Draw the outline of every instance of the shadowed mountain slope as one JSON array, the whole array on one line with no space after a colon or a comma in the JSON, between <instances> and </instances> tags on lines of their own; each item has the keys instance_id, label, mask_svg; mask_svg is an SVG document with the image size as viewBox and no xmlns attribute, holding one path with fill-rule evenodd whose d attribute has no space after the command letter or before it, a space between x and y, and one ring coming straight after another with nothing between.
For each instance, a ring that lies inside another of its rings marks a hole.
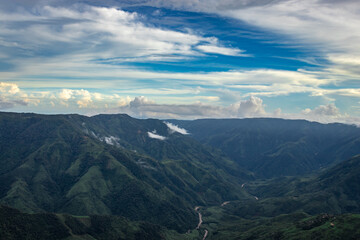
<instances>
[{"instance_id":1,"label":"shadowed mountain slope","mask_svg":"<svg viewBox=\"0 0 360 240\"><path fill-rule=\"evenodd\" d=\"M253 172L262 177L269 178L274 177L299 175L309 173L334 164L360 153L360 128L353 126L342 124L323 124L302 120L264 119L206 119L190 121L171 120L171 122L180 126L188 130L194 138L207 145L220 149L229 157L235 161L241 166Z\"/></svg>"}]
</instances>

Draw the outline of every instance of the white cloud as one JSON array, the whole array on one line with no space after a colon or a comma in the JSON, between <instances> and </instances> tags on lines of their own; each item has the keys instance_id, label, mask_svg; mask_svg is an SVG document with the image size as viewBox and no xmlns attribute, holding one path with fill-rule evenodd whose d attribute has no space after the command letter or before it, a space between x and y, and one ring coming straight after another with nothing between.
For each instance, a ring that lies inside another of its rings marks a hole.
<instances>
[{"instance_id":1,"label":"white cloud","mask_svg":"<svg viewBox=\"0 0 360 240\"><path fill-rule=\"evenodd\" d=\"M317 106L312 109L311 108L307 108L298 113L294 113L290 114L280 112L280 114L275 112L274 111L273 117L279 117L287 119L303 119L311 121L314 121L322 123L331 123L335 122L349 124L354 124L358 126L360 126L360 118L358 117L351 117L347 114L345 113L341 113L339 109L336 107L334 103L329 103L331 104L321 105Z\"/></svg>"},{"instance_id":2,"label":"white cloud","mask_svg":"<svg viewBox=\"0 0 360 240\"><path fill-rule=\"evenodd\" d=\"M58 95L61 100L67 101L71 99L75 99L77 100L76 102L80 108L88 107L92 102L92 95L89 91L83 89L79 90L65 89L63 89ZM98 93L94 93L93 95L98 96L100 95Z\"/></svg>"},{"instance_id":3,"label":"white cloud","mask_svg":"<svg viewBox=\"0 0 360 240\"><path fill-rule=\"evenodd\" d=\"M147 3L154 6L165 7L176 9L216 13L227 17L231 17L245 21L252 25L255 25L291 36L300 41L314 43L319 43L323 50L351 50L358 52L359 48L353 48L359 45L360 31L358 27L360 24L360 17L358 13L360 6L357 1L343 1L335 0L331 2L319 0L316 1L312 0L259 0L255 1L241 0L199 0L195 1L191 0L178 1L172 0L151 0Z\"/></svg>"},{"instance_id":4,"label":"white cloud","mask_svg":"<svg viewBox=\"0 0 360 240\"><path fill-rule=\"evenodd\" d=\"M110 145L117 145L115 146L119 145L118 141L120 140L119 138L112 136L108 137L104 137L105 144L106 143Z\"/></svg>"},{"instance_id":5,"label":"white cloud","mask_svg":"<svg viewBox=\"0 0 360 240\"><path fill-rule=\"evenodd\" d=\"M164 122L167 126L172 132L177 132L182 134L185 135L189 134L186 129L182 128L181 128L178 126L169 122Z\"/></svg>"},{"instance_id":6,"label":"white cloud","mask_svg":"<svg viewBox=\"0 0 360 240\"><path fill-rule=\"evenodd\" d=\"M73 96L73 91L75 90L67 89L63 89L62 92L59 93L59 98L63 100L68 100L72 98Z\"/></svg>"},{"instance_id":7,"label":"white cloud","mask_svg":"<svg viewBox=\"0 0 360 240\"><path fill-rule=\"evenodd\" d=\"M19 50L19 54L26 50L28 54L37 56L43 52L50 52L54 56L67 56L69 60L74 58L84 62L116 63L130 61L180 61L189 57L194 57L207 52L228 55L239 55L244 51L234 48L222 46L216 37L206 37L190 32L181 32L157 27L149 24L143 16L111 7L98 7L78 4L66 7L38 6L29 11L15 12L0 12L0 16L6 16L1 19L5 23L0 30L0 45ZM195 47L199 45L204 45L199 49ZM55 43L58 48L52 48ZM25 24L12 24L21 22Z\"/></svg>"},{"instance_id":8,"label":"white cloud","mask_svg":"<svg viewBox=\"0 0 360 240\"><path fill-rule=\"evenodd\" d=\"M156 130L152 131L154 132L148 132L149 139L150 138L161 140L166 140L166 137L156 134Z\"/></svg>"},{"instance_id":9,"label":"white cloud","mask_svg":"<svg viewBox=\"0 0 360 240\"><path fill-rule=\"evenodd\" d=\"M312 110L308 108L302 111L302 113L308 116L312 116L329 117L340 117L341 115L339 109L333 104L330 104L326 105L321 105L317 107Z\"/></svg>"},{"instance_id":10,"label":"white cloud","mask_svg":"<svg viewBox=\"0 0 360 240\"><path fill-rule=\"evenodd\" d=\"M4 93L15 94L20 92L20 90L17 84L2 82L0 82L0 92Z\"/></svg>"},{"instance_id":11,"label":"white cloud","mask_svg":"<svg viewBox=\"0 0 360 240\"><path fill-rule=\"evenodd\" d=\"M132 108L136 108L143 105L151 105L155 103L154 101L150 100L147 98L143 96L138 96L140 97L135 97L134 100L132 100L129 104L130 107Z\"/></svg>"},{"instance_id":12,"label":"white cloud","mask_svg":"<svg viewBox=\"0 0 360 240\"><path fill-rule=\"evenodd\" d=\"M227 48L218 46L210 45L200 45L196 47L202 51L207 53L211 53L224 55L233 56L242 56L247 57L250 55L244 54L244 51L239 49L233 48Z\"/></svg>"},{"instance_id":13,"label":"white cloud","mask_svg":"<svg viewBox=\"0 0 360 240\"><path fill-rule=\"evenodd\" d=\"M238 110L239 116L243 116L245 117L250 116L248 117L257 116L261 116L266 114L265 110L264 109L263 100L257 97L252 96L248 99L250 100L241 101Z\"/></svg>"},{"instance_id":14,"label":"white cloud","mask_svg":"<svg viewBox=\"0 0 360 240\"><path fill-rule=\"evenodd\" d=\"M0 109L10 109L16 106L27 106L30 101L31 103L31 101L26 94L22 93L20 89L17 84L4 82L0 82Z\"/></svg>"}]
</instances>

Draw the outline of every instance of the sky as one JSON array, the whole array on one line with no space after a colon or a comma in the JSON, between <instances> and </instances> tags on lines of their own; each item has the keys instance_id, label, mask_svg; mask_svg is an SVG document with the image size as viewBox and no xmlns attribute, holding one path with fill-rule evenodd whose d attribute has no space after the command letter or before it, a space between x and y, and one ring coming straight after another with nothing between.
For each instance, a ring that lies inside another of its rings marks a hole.
<instances>
[{"instance_id":1,"label":"sky","mask_svg":"<svg viewBox=\"0 0 360 240\"><path fill-rule=\"evenodd\" d=\"M360 5L357 0L158 0L14 0L10 1L0 0L0 111L45 113L50 114L75 113L90 115L105 113L126 113L134 117L169 119L271 117L328 122L339 122L360 124L360 27Z\"/></svg>"}]
</instances>

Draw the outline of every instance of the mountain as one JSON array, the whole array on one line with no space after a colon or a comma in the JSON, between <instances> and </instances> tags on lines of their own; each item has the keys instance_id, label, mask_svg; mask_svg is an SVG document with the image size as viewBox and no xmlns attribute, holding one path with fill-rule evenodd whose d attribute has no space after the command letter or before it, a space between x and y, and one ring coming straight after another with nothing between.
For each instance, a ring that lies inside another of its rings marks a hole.
<instances>
[{"instance_id":1,"label":"mountain","mask_svg":"<svg viewBox=\"0 0 360 240\"><path fill-rule=\"evenodd\" d=\"M318 203L319 206L323 205L325 200L328 205L329 205L331 210L326 210L338 213L360 213L360 154L352 158L337 165L330 169L325 171L316 178L310 182L309 186L302 186L299 191L303 192L308 191L310 196L313 193L318 193L320 196L323 195L323 199L319 198ZM314 201L312 196L308 197L307 205L310 205Z\"/></svg>"},{"instance_id":2,"label":"mountain","mask_svg":"<svg viewBox=\"0 0 360 240\"><path fill-rule=\"evenodd\" d=\"M0 202L27 212L57 212L78 215L117 215L126 217L133 221L148 221L181 231L192 229L197 223L197 215L192 208L197 205L218 204L226 200L242 199L243 195L240 182L252 179L252 175L242 170L232 161L205 147L190 137L170 131L162 121L152 119L146 120L135 119L125 115L116 115L88 117L77 115L49 115L0 113ZM151 138L150 133L167 138L165 139Z\"/></svg>"},{"instance_id":3,"label":"mountain","mask_svg":"<svg viewBox=\"0 0 360 240\"><path fill-rule=\"evenodd\" d=\"M170 122L188 130L194 138L207 145L219 149L242 167L253 172L258 176L268 178L283 176L292 176L310 173L333 165L360 153L360 128L354 126L336 123L332 124L324 124L302 120L291 120L259 118L257 119L205 119L190 121L170 120Z\"/></svg>"}]
</instances>

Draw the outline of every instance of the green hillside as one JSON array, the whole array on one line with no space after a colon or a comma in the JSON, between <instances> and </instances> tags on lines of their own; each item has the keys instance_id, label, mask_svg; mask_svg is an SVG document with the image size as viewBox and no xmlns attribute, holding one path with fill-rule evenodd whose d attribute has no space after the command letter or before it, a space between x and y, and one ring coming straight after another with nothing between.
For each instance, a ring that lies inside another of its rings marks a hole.
<instances>
[{"instance_id":1,"label":"green hillside","mask_svg":"<svg viewBox=\"0 0 360 240\"><path fill-rule=\"evenodd\" d=\"M233 200L242 198L243 194L239 183L245 179L250 180L251 176L237 167L232 161L209 150L189 137L169 132L163 122L158 120L137 120L124 115L109 116L109 123L104 120L102 115L91 118L77 115L45 115L1 113L0 118L0 146L1 150L0 161L0 198L1 203L12 206L27 212L63 212L76 215L103 214L124 216L132 220L147 220L183 232L196 226L197 217L192 208L197 205L217 204L229 199ZM166 141L149 138L148 132L155 130L167 137ZM105 137L114 136L115 142L105 142Z\"/></svg>"}]
</instances>

